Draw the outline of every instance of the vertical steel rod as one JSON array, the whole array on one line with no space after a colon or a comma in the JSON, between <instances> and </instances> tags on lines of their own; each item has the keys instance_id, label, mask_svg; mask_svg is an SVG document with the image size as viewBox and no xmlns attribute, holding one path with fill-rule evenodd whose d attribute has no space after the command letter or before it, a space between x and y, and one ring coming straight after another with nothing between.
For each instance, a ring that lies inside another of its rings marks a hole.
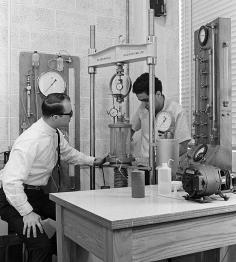
<instances>
[{"instance_id":1,"label":"vertical steel rod","mask_svg":"<svg viewBox=\"0 0 236 262\"><path fill-rule=\"evenodd\" d=\"M91 67L89 68L90 80L90 154L91 156L95 156L95 98L95 72L96 72L95 67ZM90 28L90 50L94 50L95 48L95 25L91 25ZM91 167L90 168L90 189L93 190L95 189L95 167L93 166Z\"/></svg>"},{"instance_id":2,"label":"vertical steel rod","mask_svg":"<svg viewBox=\"0 0 236 262\"><path fill-rule=\"evenodd\" d=\"M126 42L128 45L129 41L129 0L126 0ZM125 108L126 115L126 119L129 119L130 117L130 103L129 94L126 98L126 102L125 104L126 110ZM125 68L125 73L128 77L129 75L129 64L128 62Z\"/></svg>"},{"instance_id":3,"label":"vertical steel rod","mask_svg":"<svg viewBox=\"0 0 236 262\"><path fill-rule=\"evenodd\" d=\"M149 119L149 164L151 168L150 175L150 184L154 184L156 183L155 170L155 154L154 150L155 136L154 124L155 118L155 100L154 102L155 96L155 60L153 57L149 57L148 59L147 57L147 63L149 67ZM148 13L148 27L149 37L155 36L154 35L154 10L150 9Z\"/></svg>"}]
</instances>

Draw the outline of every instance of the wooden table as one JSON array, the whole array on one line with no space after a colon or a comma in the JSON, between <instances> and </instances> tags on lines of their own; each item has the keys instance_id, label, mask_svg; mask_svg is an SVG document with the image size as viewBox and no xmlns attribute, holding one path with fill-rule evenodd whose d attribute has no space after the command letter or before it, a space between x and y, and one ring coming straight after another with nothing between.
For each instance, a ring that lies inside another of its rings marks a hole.
<instances>
[{"instance_id":1,"label":"wooden table","mask_svg":"<svg viewBox=\"0 0 236 262\"><path fill-rule=\"evenodd\" d=\"M155 185L145 187L146 194L145 198L139 199L135 198L131 198L131 187L89 191L84 191L57 193L51 194L50 198L56 202L57 222L58 262L77 261L103 261L108 262L155 261L178 256L232 245L236 244L236 195L229 193L230 199L226 201L219 197L211 203L206 203L202 204L185 200L182 196L187 193L182 192L174 193L169 197L158 195L158 187ZM80 246L79 251L75 251L75 243ZM91 253L100 259L95 260Z\"/></svg>"}]
</instances>

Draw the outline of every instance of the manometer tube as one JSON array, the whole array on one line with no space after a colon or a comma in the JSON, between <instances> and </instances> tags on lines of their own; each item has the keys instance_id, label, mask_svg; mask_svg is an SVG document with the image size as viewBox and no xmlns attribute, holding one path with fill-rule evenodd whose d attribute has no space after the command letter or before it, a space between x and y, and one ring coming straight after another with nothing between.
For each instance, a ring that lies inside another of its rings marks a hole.
<instances>
[{"instance_id":1,"label":"manometer tube","mask_svg":"<svg viewBox=\"0 0 236 262\"><path fill-rule=\"evenodd\" d=\"M211 25L212 41L212 123L213 121L212 131L213 137L216 133L216 128L217 130L216 123L216 92L215 75L215 25Z\"/></svg>"}]
</instances>

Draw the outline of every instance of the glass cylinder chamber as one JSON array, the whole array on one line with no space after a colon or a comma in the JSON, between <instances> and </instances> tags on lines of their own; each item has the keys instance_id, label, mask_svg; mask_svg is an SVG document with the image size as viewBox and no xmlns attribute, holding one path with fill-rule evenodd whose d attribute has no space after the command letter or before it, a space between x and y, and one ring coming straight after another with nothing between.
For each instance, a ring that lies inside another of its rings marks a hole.
<instances>
[{"instance_id":1,"label":"glass cylinder chamber","mask_svg":"<svg viewBox=\"0 0 236 262\"><path fill-rule=\"evenodd\" d=\"M111 164L130 164L134 159L131 154L130 152L131 148L131 124L123 122L116 122L118 123L110 124L108 125L110 129L110 154L108 160Z\"/></svg>"}]
</instances>

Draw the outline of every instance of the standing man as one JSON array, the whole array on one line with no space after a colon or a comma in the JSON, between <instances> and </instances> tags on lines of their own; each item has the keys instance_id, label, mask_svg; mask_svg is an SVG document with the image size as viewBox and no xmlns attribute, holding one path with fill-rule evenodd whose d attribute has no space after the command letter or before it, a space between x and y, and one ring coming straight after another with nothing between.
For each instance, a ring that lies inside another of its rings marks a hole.
<instances>
[{"instance_id":1,"label":"standing man","mask_svg":"<svg viewBox=\"0 0 236 262\"><path fill-rule=\"evenodd\" d=\"M167 111L171 116L173 120L173 138L179 139L179 154L180 156L187 151L187 145L191 138L190 132L188 126L186 117L183 110L182 106L175 102L165 97L162 92L162 84L160 80L155 76L155 95L154 99L155 107L155 113L156 119L159 112L163 111ZM144 73L135 80L133 87L133 93L135 93L138 99L141 103L131 121L132 127L132 135L137 131L141 129L141 154L143 159L149 159L149 73ZM145 179L145 183L149 185L149 178L146 174Z\"/></svg>"},{"instance_id":2,"label":"standing man","mask_svg":"<svg viewBox=\"0 0 236 262\"><path fill-rule=\"evenodd\" d=\"M78 151L69 145L58 128L67 127L73 114L70 99L67 95L59 93L55 93L47 96L42 105L42 118L37 121L17 138L12 148L10 155L9 160L1 173L2 185L2 189L0 189L0 215L2 219L8 222L9 227L13 229L23 240L27 246L29 262L51 262L52 254L56 254L56 240L55 236L50 239L44 231L41 222L43 219L50 218L55 220L55 205L49 198L48 194L45 194L41 187L47 185L51 173L57 162L58 156L57 147L58 149L58 136L60 136L60 158L70 164L77 165L100 165L105 162L105 158L95 158L84 154Z\"/></svg>"}]
</instances>

